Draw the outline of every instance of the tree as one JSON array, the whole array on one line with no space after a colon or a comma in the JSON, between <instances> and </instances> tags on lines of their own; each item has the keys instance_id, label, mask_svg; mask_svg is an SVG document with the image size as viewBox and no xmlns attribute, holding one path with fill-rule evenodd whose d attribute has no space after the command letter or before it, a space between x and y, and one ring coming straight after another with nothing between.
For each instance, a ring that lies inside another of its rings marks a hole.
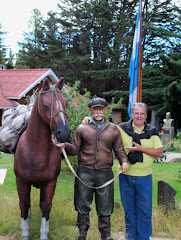
<instances>
[{"instance_id":1,"label":"tree","mask_svg":"<svg viewBox=\"0 0 181 240\"><path fill-rule=\"evenodd\" d=\"M13 63L14 59L14 54L13 54L11 49L10 48L9 57L8 59L7 57L6 64L6 69L13 69L14 67L14 61Z\"/></svg>"},{"instance_id":2,"label":"tree","mask_svg":"<svg viewBox=\"0 0 181 240\"><path fill-rule=\"evenodd\" d=\"M35 69L37 68L46 67L47 62L46 61L46 47L44 37L44 29L45 29L43 17L41 13L38 9L33 9L33 14L29 22L29 31L28 33L24 33L24 39L23 43L19 43L22 49L19 51L18 60L17 58L16 68L31 68Z\"/></svg>"},{"instance_id":3,"label":"tree","mask_svg":"<svg viewBox=\"0 0 181 240\"><path fill-rule=\"evenodd\" d=\"M72 84L78 80L81 82L80 91L82 94L84 87L90 91L92 96L97 95L105 97L110 102L113 96L117 102L122 97L124 97L124 103L128 104L128 98L129 80L128 73L136 21L137 9L139 0L126 0L122 1L106 0L68 0L64 1L60 1L59 9L56 13L50 12L46 20L43 19L38 10L34 11L34 16L31 22L32 31L26 37L19 55L18 66L22 66L31 68L46 67L51 67L57 75L65 77L66 81ZM170 87L170 96L171 98L173 86L180 86L177 84L172 84L174 81L173 72L171 68L166 70L166 64L163 57L171 59L175 53L180 54L181 34L180 8L172 4L173 0L145 0L143 3L143 91L143 100L147 102L158 114L163 111L163 105L160 101L160 94L163 97L167 90L165 83Z\"/></svg>"},{"instance_id":4,"label":"tree","mask_svg":"<svg viewBox=\"0 0 181 240\"><path fill-rule=\"evenodd\" d=\"M62 11L60 15L61 22L68 36L67 43L68 54L66 58L62 60L68 67L68 72L67 76L69 81L72 82L78 79L81 81L82 88L86 87L95 95L98 91L100 95L112 89L124 89L128 79L127 73L129 64L128 60L131 53L130 48L130 33L128 30L132 27L130 19L134 13L136 2L135 0L132 4L128 1L106 1L108 0L76 1L70 0L65 2L68 6L65 10L60 4L59 6ZM107 98L111 99L108 93Z\"/></svg>"},{"instance_id":5,"label":"tree","mask_svg":"<svg viewBox=\"0 0 181 240\"><path fill-rule=\"evenodd\" d=\"M162 119L163 119L168 111L172 113L172 117L178 121L176 125L180 126L181 118L179 109L181 108L181 101L180 97L181 93L181 80L180 82L181 76L180 70L181 64L181 51L176 49L168 56L161 54L159 60L162 64L156 64L145 67L144 75L143 76L145 80L144 82L143 99L150 107L150 109L156 111L157 115Z\"/></svg>"},{"instance_id":6,"label":"tree","mask_svg":"<svg viewBox=\"0 0 181 240\"><path fill-rule=\"evenodd\" d=\"M180 16L181 12L180 8L174 5L172 0L164 0L162 1L158 0L154 1L150 1L146 0L143 9L144 13L143 18L143 37L144 59L144 64L149 65L154 63L158 63L160 59L159 56L160 53L163 53L167 55L171 53L174 48L178 48L181 43L180 33L181 35L181 21Z\"/></svg>"}]
</instances>

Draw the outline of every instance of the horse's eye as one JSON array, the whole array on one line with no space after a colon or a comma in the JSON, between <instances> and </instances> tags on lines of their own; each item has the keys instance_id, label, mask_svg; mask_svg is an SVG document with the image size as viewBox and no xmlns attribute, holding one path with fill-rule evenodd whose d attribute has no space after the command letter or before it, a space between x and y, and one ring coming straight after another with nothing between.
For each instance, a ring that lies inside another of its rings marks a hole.
<instances>
[{"instance_id":1,"label":"horse's eye","mask_svg":"<svg viewBox=\"0 0 181 240\"><path fill-rule=\"evenodd\" d=\"M47 105L43 105L44 108L47 112L49 109L49 107Z\"/></svg>"}]
</instances>

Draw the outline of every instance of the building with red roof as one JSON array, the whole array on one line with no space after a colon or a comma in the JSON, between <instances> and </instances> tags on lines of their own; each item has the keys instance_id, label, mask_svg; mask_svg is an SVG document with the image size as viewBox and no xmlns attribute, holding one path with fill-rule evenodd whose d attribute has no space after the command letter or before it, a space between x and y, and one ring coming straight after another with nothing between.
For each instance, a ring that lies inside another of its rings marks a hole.
<instances>
[{"instance_id":1,"label":"building with red roof","mask_svg":"<svg viewBox=\"0 0 181 240\"><path fill-rule=\"evenodd\" d=\"M56 83L59 79L55 74L50 68L42 69L2 69L4 68L0 69L0 126L1 124L1 120L3 111L9 108L15 108L20 104L25 104L25 100L28 95L31 96L33 92L33 90L37 90L36 89L40 90L42 86L42 81L47 77L52 83Z\"/></svg>"},{"instance_id":2,"label":"building with red roof","mask_svg":"<svg viewBox=\"0 0 181 240\"><path fill-rule=\"evenodd\" d=\"M5 69L0 67L0 126L2 125L1 122L3 111L9 108L15 108L20 104L25 104L25 100L27 96L31 96L33 94L33 90L40 90L42 87L42 83L45 78L48 78L51 82L55 84L59 79L52 70L53 69L48 68L36 69ZM119 123L122 122L122 111L125 107L117 109L114 109L111 115L113 122L116 121ZM78 106L76 100L77 99L73 99L75 107L77 108ZM68 90L68 86L64 84L64 89L66 93ZM81 94L80 97L82 97Z\"/></svg>"}]
</instances>

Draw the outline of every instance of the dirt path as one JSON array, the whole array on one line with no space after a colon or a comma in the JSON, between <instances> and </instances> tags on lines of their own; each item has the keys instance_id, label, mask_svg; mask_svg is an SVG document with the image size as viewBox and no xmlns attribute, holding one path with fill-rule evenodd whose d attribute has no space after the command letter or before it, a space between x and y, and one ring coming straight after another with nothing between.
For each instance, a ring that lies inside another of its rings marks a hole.
<instances>
[{"instance_id":1,"label":"dirt path","mask_svg":"<svg viewBox=\"0 0 181 240\"><path fill-rule=\"evenodd\" d=\"M175 162L173 161L177 160L181 161L181 153L175 153L170 152L166 153L167 156L166 160L162 161L165 162Z\"/></svg>"}]
</instances>

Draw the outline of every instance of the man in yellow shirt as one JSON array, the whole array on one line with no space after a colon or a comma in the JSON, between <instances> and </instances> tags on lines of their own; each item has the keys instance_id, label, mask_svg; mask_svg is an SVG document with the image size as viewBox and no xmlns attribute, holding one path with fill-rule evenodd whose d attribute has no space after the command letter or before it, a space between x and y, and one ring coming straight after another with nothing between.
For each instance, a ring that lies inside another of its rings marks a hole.
<instances>
[{"instance_id":1,"label":"man in yellow shirt","mask_svg":"<svg viewBox=\"0 0 181 240\"><path fill-rule=\"evenodd\" d=\"M125 173L119 175L119 182L121 198L122 203L125 213L125 219L127 240L149 240L152 233L152 173L153 157L160 157L163 155L163 151L161 141L160 141L157 129L146 122L147 114L147 105L143 103L135 103L132 107L132 119L127 122L121 124L120 123L118 127L120 130L124 146L128 155L129 165L129 171Z\"/></svg>"}]
</instances>

